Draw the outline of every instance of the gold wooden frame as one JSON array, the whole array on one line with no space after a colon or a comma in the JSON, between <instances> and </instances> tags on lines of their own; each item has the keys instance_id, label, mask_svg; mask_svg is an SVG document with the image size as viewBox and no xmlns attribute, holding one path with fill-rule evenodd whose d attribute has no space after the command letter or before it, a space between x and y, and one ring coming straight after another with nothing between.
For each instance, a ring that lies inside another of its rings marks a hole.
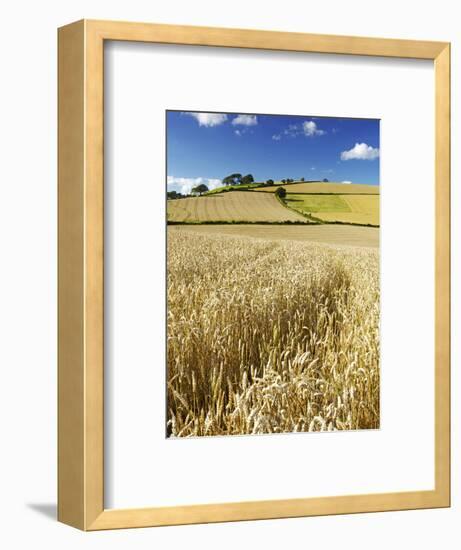
<instances>
[{"instance_id":1,"label":"gold wooden frame","mask_svg":"<svg viewBox=\"0 0 461 550\"><path fill-rule=\"evenodd\" d=\"M60 28L58 33L59 51L59 292L58 517L60 521L84 530L91 530L214 522L443 507L450 506L450 47L449 43L230 29L82 20ZM105 40L113 40L343 54L429 59L434 61L436 94L435 179L436 240L435 261L436 284L435 303L435 490L397 493L359 495L121 510L104 510L103 409L103 129L103 45Z\"/></svg>"}]
</instances>

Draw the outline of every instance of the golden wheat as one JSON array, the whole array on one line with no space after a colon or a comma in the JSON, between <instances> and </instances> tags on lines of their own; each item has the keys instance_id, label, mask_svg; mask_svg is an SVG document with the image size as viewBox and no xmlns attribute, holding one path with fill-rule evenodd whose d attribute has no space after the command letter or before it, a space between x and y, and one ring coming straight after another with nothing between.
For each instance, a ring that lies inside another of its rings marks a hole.
<instances>
[{"instance_id":1,"label":"golden wheat","mask_svg":"<svg viewBox=\"0 0 461 550\"><path fill-rule=\"evenodd\" d=\"M233 191L207 196L185 198L167 201L168 220L174 222L228 222L232 221L247 222L284 222L289 221L306 222L305 218L300 214L281 205L273 194L264 194L247 191Z\"/></svg>"},{"instance_id":2,"label":"golden wheat","mask_svg":"<svg viewBox=\"0 0 461 550\"><path fill-rule=\"evenodd\" d=\"M167 434L174 437L335 430L372 429L379 426L379 257L376 249L335 247L304 242L284 241L192 233L179 229L168 233L168 373Z\"/></svg>"}]
</instances>

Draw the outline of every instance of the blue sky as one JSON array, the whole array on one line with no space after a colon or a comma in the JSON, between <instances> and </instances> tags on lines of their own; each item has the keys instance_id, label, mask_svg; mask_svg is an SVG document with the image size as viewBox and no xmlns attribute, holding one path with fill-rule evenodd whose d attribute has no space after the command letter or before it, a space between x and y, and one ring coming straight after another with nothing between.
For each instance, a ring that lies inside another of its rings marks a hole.
<instances>
[{"instance_id":1,"label":"blue sky","mask_svg":"<svg viewBox=\"0 0 461 550\"><path fill-rule=\"evenodd\" d=\"M195 184L204 183L211 188L219 186L222 178L232 173L253 174L255 181L278 180L287 178L313 180L327 179L331 181L379 185L379 120L329 117L253 114L167 111L167 189L188 193Z\"/></svg>"}]
</instances>

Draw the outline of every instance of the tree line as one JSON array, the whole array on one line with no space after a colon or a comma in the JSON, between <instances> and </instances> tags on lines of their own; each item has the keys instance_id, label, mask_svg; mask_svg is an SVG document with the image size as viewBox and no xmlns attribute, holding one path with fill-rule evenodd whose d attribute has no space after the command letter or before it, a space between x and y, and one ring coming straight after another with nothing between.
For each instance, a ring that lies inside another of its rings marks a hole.
<instances>
[{"instance_id":1,"label":"tree line","mask_svg":"<svg viewBox=\"0 0 461 550\"><path fill-rule=\"evenodd\" d=\"M252 174L248 174L244 176L239 173L234 173L230 175L223 178L222 182L224 186L233 185L248 185L255 182L254 178Z\"/></svg>"},{"instance_id":2,"label":"tree line","mask_svg":"<svg viewBox=\"0 0 461 550\"><path fill-rule=\"evenodd\" d=\"M223 186L230 186L249 185L255 182L253 175L249 174L243 176L239 173L234 173L222 179ZM208 186L202 183L190 189L192 194L201 196L209 190ZM175 191L167 191L167 199L179 199L188 196ZM263 186L272 186L276 184L273 179L268 179L265 183L257 184ZM281 179L281 184L293 183L295 180L291 178ZM302 177L298 181L304 182L306 178ZM322 182L328 182L328 179L324 178Z\"/></svg>"}]
</instances>

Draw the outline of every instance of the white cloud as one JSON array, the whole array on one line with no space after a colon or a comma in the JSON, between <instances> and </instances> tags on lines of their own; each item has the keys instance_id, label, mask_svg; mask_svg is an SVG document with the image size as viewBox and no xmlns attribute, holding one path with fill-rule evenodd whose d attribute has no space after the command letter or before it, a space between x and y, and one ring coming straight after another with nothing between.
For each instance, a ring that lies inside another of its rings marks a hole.
<instances>
[{"instance_id":1,"label":"white cloud","mask_svg":"<svg viewBox=\"0 0 461 550\"><path fill-rule=\"evenodd\" d=\"M242 136L249 133L250 134L254 133L255 132L251 129L247 127L245 127L243 128L234 130L234 133L238 136Z\"/></svg>"},{"instance_id":2,"label":"white cloud","mask_svg":"<svg viewBox=\"0 0 461 550\"><path fill-rule=\"evenodd\" d=\"M310 120L311 121L304 121L302 127L305 136L311 137L317 135L321 135L325 134L325 131L318 128L316 123L314 121Z\"/></svg>"},{"instance_id":3,"label":"white cloud","mask_svg":"<svg viewBox=\"0 0 461 550\"><path fill-rule=\"evenodd\" d=\"M373 160L379 157L379 149L370 146L365 143L356 143L352 149L345 151L341 152L341 160L350 160L354 159L363 160Z\"/></svg>"},{"instance_id":4,"label":"white cloud","mask_svg":"<svg viewBox=\"0 0 461 550\"><path fill-rule=\"evenodd\" d=\"M222 113L216 113L194 112L185 112L185 114L194 118L199 122L199 126L211 127L220 125L227 121L227 115Z\"/></svg>"},{"instance_id":5,"label":"white cloud","mask_svg":"<svg viewBox=\"0 0 461 550\"><path fill-rule=\"evenodd\" d=\"M272 137L273 140L277 141L281 140L281 135L279 134L274 134Z\"/></svg>"},{"instance_id":6,"label":"white cloud","mask_svg":"<svg viewBox=\"0 0 461 550\"><path fill-rule=\"evenodd\" d=\"M303 136L309 137L318 136L326 134L326 132L318 127L316 123L312 120L307 120L300 124L291 124L279 134L273 135L271 139L280 140L282 136L294 138L298 136Z\"/></svg>"},{"instance_id":7,"label":"white cloud","mask_svg":"<svg viewBox=\"0 0 461 550\"><path fill-rule=\"evenodd\" d=\"M232 120L232 125L254 126L258 124L257 116L256 115L252 115L240 114Z\"/></svg>"},{"instance_id":8,"label":"white cloud","mask_svg":"<svg viewBox=\"0 0 461 550\"><path fill-rule=\"evenodd\" d=\"M301 133L302 133L299 126L295 124L290 124L287 129L284 130L283 134L291 137L295 137Z\"/></svg>"},{"instance_id":9,"label":"white cloud","mask_svg":"<svg viewBox=\"0 0 461 550\"><path fill-rule=\"evenodd\" d=\"M206 178L200 177L194 178L167 176L167 191L175 191L179 192L183 194L188 194L191 192L192 188L200 184L205 184L211 190L216 188L222 185L221 179L211 178Z\"/></svg>"},{"instance_id":10,"label":"white cloud","mask_svg":"<svg viewBox=\"0 0 461 550\"><path fill-rule=\"evenodd\" d=\"M352 181L346 180L345 180L340 183L344 184L352 184Z\"/></svg>"}]
</instances>

